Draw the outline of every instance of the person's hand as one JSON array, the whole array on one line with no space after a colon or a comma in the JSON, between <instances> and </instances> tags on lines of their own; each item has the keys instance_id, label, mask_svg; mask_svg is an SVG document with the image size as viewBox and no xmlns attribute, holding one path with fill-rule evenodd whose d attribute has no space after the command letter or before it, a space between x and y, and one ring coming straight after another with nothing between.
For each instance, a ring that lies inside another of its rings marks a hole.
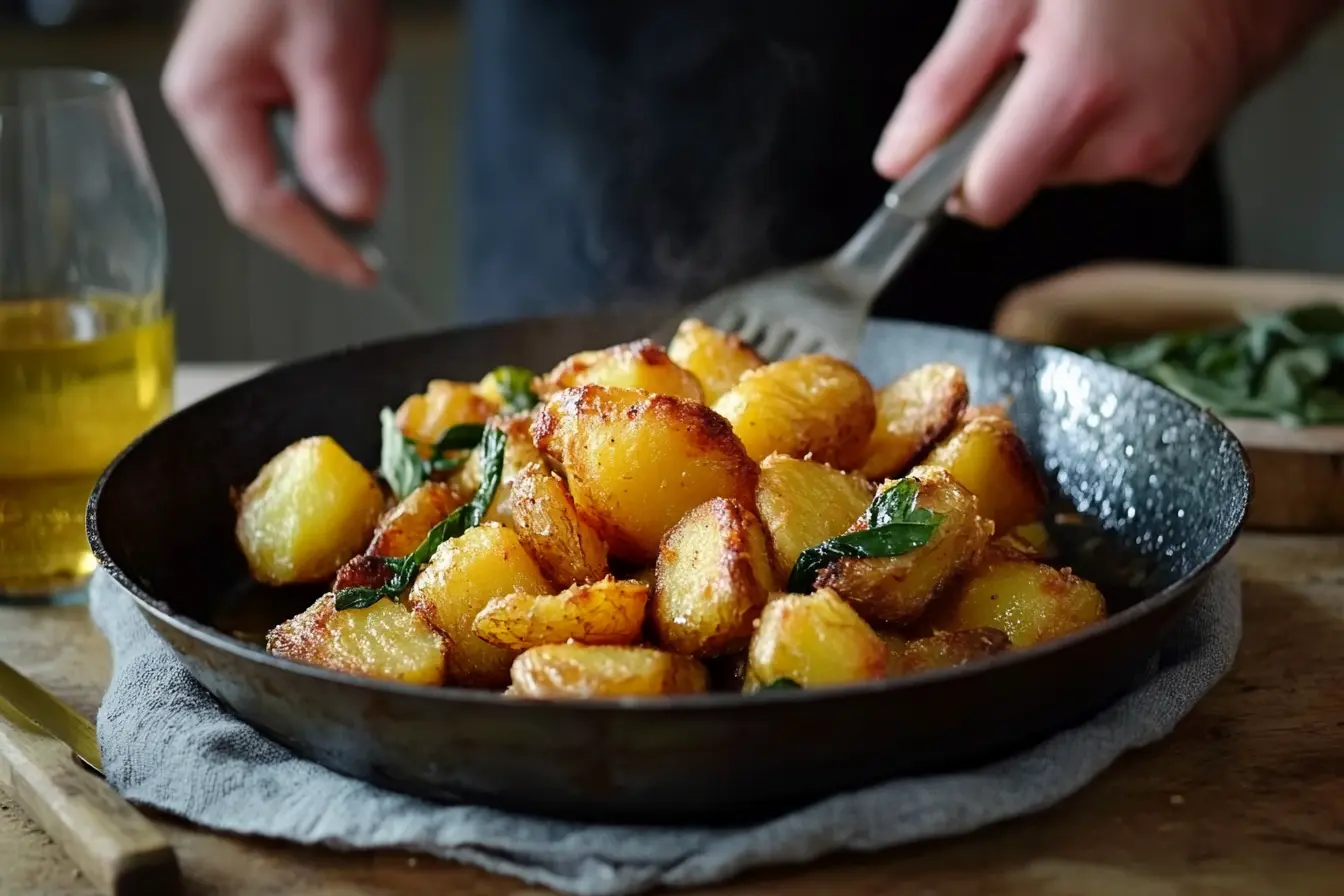
<instances>
[{"instance_id":1,"label":"person's hand","mask_svg":"<svg viewBox=\"0 0 1344 896\"><path fill-rule=\"evenodd\" d=\"M1248 88L1289 54L1297 40L1338 4L1329 0L962 0L939 43L911 80L874 153L874 167L887 178L900 178L961 121L1003 65L1020 52L1026 63L970 162L954 207L955 213L983 226L999 226L1014 217L1043 186L1133 180L1169 185L1180 180Z\"/></svg>"},{"instance_id":2,"label":"person's hand","mask_svg":"<svg viewBox=\"0 0 1344 896\"><path fill-rule=\"evenodd\" d=\"M364 220L375 218L384 187L383 163L371 121L370 105L385 55L385 32L381 0L196 0L189 10L163 72L162 89L168 105L205 170L229 219L258 239L287 254L312 271L352 285L369 285L375 277L356 251L325 226L316 213L281 180L267 113L274 106L292 105L295 113L294 155L300 177L319 202L341 217Z\"/></svg>"}]
</instances>

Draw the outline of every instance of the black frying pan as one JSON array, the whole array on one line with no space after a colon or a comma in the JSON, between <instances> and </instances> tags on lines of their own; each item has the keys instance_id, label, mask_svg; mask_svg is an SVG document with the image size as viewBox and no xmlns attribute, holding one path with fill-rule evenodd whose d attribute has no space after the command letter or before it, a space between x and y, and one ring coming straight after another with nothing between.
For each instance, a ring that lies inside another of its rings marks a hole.
<instances>
[{"instance_id":1,"label":"black frying pan","mask_svg":"<svg viewBox=\"0 0 1344 896\"><path fill-rule=\"evenodd\" d=\"M1248 503L1250 476L1239 442L1213 418L1147 381L1070 353L935 326L873 322L858 365L878 384L918 364L946 359L965 368L975 402L1011 399L1011 413L1060 504L1080 510L1092 523L1060 525L1055 532L1074 568L1101 585L1113 613L1109 621L1059 641L962 668L833 690L713 695L627 702L523 702L484 692L414 687L359 679L268 656L255 643L266 627L302 609L317 594L252 587L234 538L230 488L247 484L264 462L294 439L328 433L371 468L378 461L378 412L437 377L473 380L502 362L544 369L570 353L639 337L658 321L630 317L526 322L432 334L366 346L274 369L172 416L131 445L105 472L92 495L87 527L94 552L201 683L232 711L293 751L343 773L431 799L475 801L509 809L581 819L643 823L732 822L776 812L883 779L973 765L1021 748L1097 712L1126 689L1240 529Z\"/></svg>"}]
</instances>

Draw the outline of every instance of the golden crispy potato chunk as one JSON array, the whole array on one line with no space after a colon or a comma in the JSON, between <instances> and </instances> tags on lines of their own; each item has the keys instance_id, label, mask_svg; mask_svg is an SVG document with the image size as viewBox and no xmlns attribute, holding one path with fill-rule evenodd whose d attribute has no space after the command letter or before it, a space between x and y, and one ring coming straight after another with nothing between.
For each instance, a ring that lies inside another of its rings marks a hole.
<instances>
[{"instance_id":1,"label":"golden crispy potato chunk","mask_svg":"<svg viewBox=\"0 0 1344 896\"><path fill-rule=\"evenodd\" d=\"M867 444L861 470L865 476L874 479L898 476L919 459L927 449L953 428L966 408L969 394L963 371L955 365L939 363L917 368L894 381L876 394L877 420Z\"/></svg>"},{"instance_id":2,"label":"golden crispy potato chunk","mask_svg":"<svg viewBox=\"0 0 1344 896\"><path fill-rule=\"evenodd\" d=\"M749 648L749 688L769 686L782 678L806 688L843 684L885 677L888 665L888 647L866 622L832 590L823 588L809 595L784 595L769 601L763 610Z\"/></svg>"},{"instance_id":3,"label":"golden crispy potato chunk","mask_svg":"<svg viewBox=\"0 0 1344 896\"><path fill-rule=\"evenodd\" d=\"M888 655L888 669L890 674L895 674L904 655L905 647L909 640L903 633L889 629L876 629L876 633L886 646Z\"/></svg>"},{"instance_id":4,"label":"golden crispy potato chunk","mask_svg":"<svg viewBox=\"0 0 1344 896\"><path fill-rule=\"evenodd\" d=\"M483 520L513 527L513 488L517 477L531 464L545 465L545 459L531 440L532 417L526 414L492 418L486 425L504 432L506 438L503 469L500 482ZM452 480L453 487L461 494L474 495L482 482L482 447L478 446L472 450L467 459Z\"/></svg>"},{"instance_id":5,"label":"golden crispy potato chunk","mask_svg":"<svg viewBox=\"0 0 1344 896\"><path fill-rule=\"evenodd\" d=\"M908 641L901 650L893 655L892 675L905 675L928 670L958 666L1003 652L1011 648L1011 641L1003 631L993 628L978 628L958 631L940 631L928 636Z\"/></svg>"},{"instance_id":6,"label":"golden crispy potato chunk","mask_svg":"<svg viewBox=\"0 0 1344 896\"><path fill-rule=\"evenodd\" d=\"M691 510L665 536L658 556L652 616L659 645L675 652L704 658L743 650L751 639L753 625L775 584L765 528L751 511L734 501L717 497Z\"/></svg>"},{"instance_id":7,"label":"golden crispy potato chunk","mask_svg":"<svg viewBox=\"0 0 1344 896\"><path fill-rule=\"evenodd\" d=\"M568 641L596 645L636 644L641 638L649 592L645 584L634 581L619 581L608 577L591 584L575 585L558 594L542 594L518 593L492 598L476 616L473 626L476 635L487 642L506 649L520 651L544 644L562 644Z\"/></svg>"},{"instance_id":8,"label":"golden crispy potato chunk","mask_svg":"<svg viewBox=\"0 0 1344 896\"><path fill-rule=\"evenodd\" d=\"M1057 556L1058 549L1044 523L1038 521L1016 527L1004 536L1004 540L1020 552L1039 560L1048 560Z\"/></svg>"},{"instance_id":9,"label":"golden crispy potato chunk","mask_svg":"<svg viewBox=\"0 0 1344 896\"><path fill-rule=\"evenodd\" d=\"M681 323L666 351L673 362L692 373L700 383L706 403L711 404L736 385L746 371L762 366L766 363L754 349L735 334L726 333L695 319L687 319Z\"/></svg>"},{"instance_id":10,"label":"golden crispy potato chunk","mask_svg":"<svg viewBox=\"0 0 1344 896\"><path fill-rule=\"evenodd\" d=\"M909 473L918 484L917 506L943 515L940 524L926 544L898 557L874 558L841 558L827 565L817 577L816 587L831 587L853 605L864 618L876 623L900 625L914 621L945 585L974 560L993 534L993 524L978 515L975 497L955 481L944 468L920 466ZM888 480L878 491L879 495L896 483Z\"/></svg>"},{"instance_id":11,"label":"golden crispy potato chunk","mask_svg":"<svg viewBox=\"0 0 1344 896\"><path fill-rule=\"evenodd\" d=\"M708 676L704 666L695 659L646 647L567 644L552 644L531 648L519 656L512 665L510 695L525 698L608 698L700 693L707 689Z\"/></svg>"},{"instance_id":12,"label":"golden crispy potato chunk","mask_svg":"<svg viewBox=\"0 0 1344 896\"><path fill-rule=\"evenodd\" d=\"M541 463L532 463L522 470L512 485L511 505L513 526L524 546L535 559L548 580L561 587L596 582L608 574L607 547L596 531L580 517L564 479Z\"/></svg>"},{"instance_id":13,"label":"golden crispy potato chunk","mask_svg":"<svg viewBox=\"0 0 1344 896\"><path fill-rule=\"evenodd\" d=\"M448 484L427 481L382 516L366 553L373 556L400 557L414 553L432 528L469 500Z\"/></svg>"},{"instance_id":14,"label":"golden crispy potato chunk","mask_svg":"<svg viewBox=\"0 0 1344 896\"><path fill-rule=\"evenodd\" d=\"M329 437L315 436L291 444L266 463L239 497L235 536L254 579L265 584L278 585L326 580L368 543L386 502L376 478Z\"/></svg>"},{"instance_id":15,"label":"golden crispy potato chunk","mask_svg":"<svg viewBox=\"0 0 1344 896\"><path fill-rule=\"evenodd\" d=\"M780 582L786 581L800 554L807 549L847 531L866 510L873 499L873 489L864 478L813 461L772 454L761 463L756 499L761 519L768 529L773 547L774 568Z\"/></svg>"},{"instance_id":16,"label":"golden crispy potato chunk","mask_svg":"<svg viewBox=\"0 0 1344 896\"><path fill-rule=\"evenodd\" d=\"M395 420L403 435L417 443L423 456L428 456L429 449L451 426L467 423L485 423L498 409L497 405L482 395L475 384L443 380L432 380L427 385L426 392L407 396L396 411Z\"/></svg>"},{"instance_id":17,"label":"golden crispy potato chunk","mask_svg":"<svg viewBox=\"0 0 1344 896\"><path fill-rule=\"evenodd\" d=\"M814 460L845 469L853 469L861 463L876 417L873 388L856 368L838 359L823 355L805 355L745 371L736 385L714 402L714 410L728 420L752 459L758 462L773 453Z\"/></svg>"},{"instance_id":18,"label":"golden crispy potato chunk","mask_svg":"<svg viewBox=\"0 0 1344 896\"><path fill-rule=\"evenodd\" d=\"M1045 509L1046 495L1043 483L1027 449L1010 420L989 416L969 421L931 451L924 463L947 469L955 480L976 496L980 513L994 522L997 532L1006 533L1015 528L1039 520Z\"/></svg>"},{"instance_id":19,"label":"golden crispy potato chunk","mask_svg":"<svg viewBox=\"0 0 1344 896\"><path fill-rule=\"evenodd\" d=\"M643 565L656 559L661 538L691 509L715 497L731 498L752 509L759 470L724 419L699 402L627 389L589 385L559 392L540 407L531 432L538 448L563 467L577 512L602 536L612 556Z\"/></svg>"},{"instance_id":20,"label":"golden crispy potato chunk","mask_svg":"<svg viewBox=\"0 0 1344 896\"><path fill-rule=\"evenodd\" d=\"M586 385L594 385L642 390L651 393L671 395L695 401L704 401L704 395L699 382L693 374L674 362L663 348L649 340L645 339L596 351L581 352L567 359L541 378L538 389L540 394L548 396L565 389Z\"/></svg>"},{"instance_id":21,"label":"golden crispy potato chunk","mask_svg":"<svg viewBox=\"0 0 1344 896\"><path fill-rule=\"evenodd\" d=\"M967 573L959 583L931 607L926 621L921 619L920 628L955 631L993 627L1005 632L1015 648L1023 648L1060 637L1107 618L1105 599L1094 584L1075 575L1068 569L1059 570L1033 560L988 551L984 561Z\"/></svg>"},{"instance_id":22,"label":"golden crispy potato chunk","mask_svg":"<svg viewBox=\"0 0 1344 896\"><path fill-rule=\"evenodd\" d=\"M274 655L343 673L412 684L436 686L444 682L448 646L443 637L423 620L398 603L384 599L367 608L336 611L333 594L327 593L302 613L272 629L267 635L267 650Z\"/></svg>"},{"instance_id":23,"label":"golden crispy potato chunk","mask_svg":"<svg viewBox=\"0 0 1344 896\"><path fill-rule=\"evenodd\" d=\"M448 683L481 688L504 687L509 681L509 668L517 652L500 648L481 640L473 631L474 620L491 599L518 593L545 594L552 589L513 531L495 523L485 523L441 544L419 575L405 598L406 605L441 632L450 644L447 666Z\"/></svg>"}]
</instances>

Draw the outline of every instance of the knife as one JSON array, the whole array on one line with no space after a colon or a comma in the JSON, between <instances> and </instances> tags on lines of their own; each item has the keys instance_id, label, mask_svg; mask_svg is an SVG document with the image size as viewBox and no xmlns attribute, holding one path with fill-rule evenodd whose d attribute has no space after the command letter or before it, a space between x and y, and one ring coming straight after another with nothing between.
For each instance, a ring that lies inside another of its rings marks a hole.
<instances>
[{"instance_id":1,"label":"knife","mask_svg":"<svg viewBox=\"0 0 1344 896\"><path fill-rule=\"evenodd\" d=\"M86 770L103 768L94 726L77 712L0 660L0 783L28 816L59 844L88 880L103 894L175 893L181 880L175 853L158 828L123 799L104 779Z\"/></svg>"}]
</instances>

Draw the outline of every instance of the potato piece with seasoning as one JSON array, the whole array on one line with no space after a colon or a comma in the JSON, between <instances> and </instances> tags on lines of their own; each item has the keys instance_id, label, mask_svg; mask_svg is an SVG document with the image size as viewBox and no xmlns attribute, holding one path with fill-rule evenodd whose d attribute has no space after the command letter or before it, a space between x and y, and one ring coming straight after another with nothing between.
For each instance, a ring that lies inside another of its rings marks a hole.
<instances>
[{"instance_id":1,"label":"potato piece with seasoning","mask_svg":"<svg viewBox=\"0 0 1344 896\"><path fill-rule=\"evenodd\" d=\"M633 581L618 581L609 577L593 583L575 585L558 594L542 594L518 593L492 598L476 616L472 629L478 637L498 647L520 651L544 644L561 644L569 641L593 645L634 644L641 639L649 593L647 585Z\"/></svg>"},{"instance_id":2,"label":"potato piece with seasoning","mask_svg":"<svg viewBox=\"0 0 1344 896\"><path fill-rule=\"evenodd\" d=\"M749 646L749 686L767 687L783 678L807 689L884 678L889 662L887 645L855 611L832 590L823 588L811 594L779 596L766 604Z\"/></svg>"},{"instance_id":3,"label":"potato piece with seasoning","mask_svg":"<svg viewBox=\"0 0 1344 896\"><path fill-rule=\"evenodd\" d=\"M558 698L617 698L699 693L706 691L708 678L705 667L696 659L645 647L621 646L595 646L575 644L554 644L535 647L523 653L514 661L511 672L510 696L535 699Z\"/></svg>"},{"instance_id":4,"label":"potato piece with seasoning","mask_svg":"<svg viewBox=\"0 0 1344 896\"><path fill-rule=\"evenodd\" d=\"M591 385L636 389L652 393L671 395L695 401L703 401L704 395L698 380L691 372L674 363L662 347L646 339L597 351L582 352L568 358L540 379L539 392L545 397L568 388Z\"/></svg>"},{"instance_id":5,"label":"potato piece with seasoning","mask_svg":"<svg viewBox=\"0 0 1344 896\"><path fill-rule=\"evenodd\" d=\"M874 623L900 625L914 621L945 585L974 560L993 534L993 524L979 516L975 497L955 481L945 469L937 467L916 467L909 475L918 485L916 506L942 515L941 521L927 543L905 554L894 557L840 558L827 565L816 578L816 588L831 587L856 608L863 617ZM889 480L879 490L879 495L897 483Z\"/></svg>"},{"instance_id":6,"label":"potato piece with seasoning","mask_svg":"<svg viewBox=\"0 0 1344 896\"><path fill-rule=\"evenodd\" d=\"M607 547L596 531L580 517L564 479L541 463L532 463L513 481L511 501L513 526L523 544L551 582L562 587L598 581L608 574Z\"/></svg>"},{"instance_id":7,"label":"potato piece with seasoning","mask_svg":"<svg viewBox=\"0 0 1344 896\"><path fill-rule=\"evenodd\" d=\"M854 469L861 462L876 419L873 388L853 365L826 355L804 355L746 371L735 386L714 403L714 410L728 420L750 457L758 462L773 453L814 460L844 469Z\"/></svg>"},{"instance_id":8,"label":"potato piece with seasoning","mask_svg":"<svg viewBox=\"0 0 1344 896\"><path fill-rule=\"evenodd\" d=\"M396 424L403 434L416 443L424 457L428 457L430 448L451 426L468 423L483 423L498 411L498 407L481 394L476 384L433 379L427 385L425 392L408 396L397 409L395 416Z\"/></svg>"},{"instance_id":9,"label":"potato piece with seasoning","mask_svg":"<svg viewBox=\"0 0 1344 896\"><path fill-rule=\"evenodd\" d=\"M533 464L545 464L544 458L531 440L532 417L527 414L492 418L486 425L504 433L506 438L503 467L499 484L483 520L489 522L494 522L513 527L512 503L514 482L523 470ZM478 445L471 453L452 481L453 488L461 494L474 495L480 486L482 477L482 447Z\"/></svg>"},{"instance_id":10,"label":"potato piece with seasoning","mask_svg":"<svg viewBox=\"0 0 1344 896\"><path fill-rule=\"evenodd\" d=\"M724 332L695 319L688 319L681 323L667 350L672 361L693 374L701 385L705 402L711 405L737 384L745 372L765 365L764 359L737 335Z\"/></svg>"},{"instance_id":11,"label":"potato piece with seasoning","mask_svg":"<svg viewBox=\"0 0 1344 896\"><path fill-rule=\"evenodd\" d=\"M552 588L513 531L494 523L485 523L441 544L417 577L405 599L405 604L444 635L450 646L447 665L447 681L451 684L486 688L503 687L508 683L510 666L517 653L482 641L472 630L475 618L491 599L518 593L545 594Z\"/></svg>"},{"instance_id":12,"label":"potato piece with seasoning","mask_svg":"<svg viewBox=\"0 0 1344 896\"><path fill-rule=\"evenodd\" d=\"M1001 630L994 628L979 628L957 631L943 631L909 641L893 656L892 675L906 675L934 669L956 667L972 661L989 657L1010 649L1012 645L1007 635Z\"/></svg>"},{"instance_id":13,"label":"potato piece with seasoning","mask_svg":"<svg viewBox=\"0 0 1344 896\"><path fill-rule=\"evenodd\" d=\"M272 585L325 581L333 576L346 561L362 551L369 542L386 503L376 478L328 436L315 436L292 443L267 462L239 497L235 536L254 580Z\"/></svg>"},{"instance_id":14,"label":"potato piece with seasoning","mask_svg":"<svg viewBox=\"0 0 1344 896\"><path fill-rule=\"evenodd\" d=\"M758 470L725 420L700 402L628 389L589 385L556 393L539 410L531 432L538 448L565 470L572 499L581 517L604 539L612 556L640 565L655 561L662 537L691 509L715 497L731 498L753 509Z\"/></svg>"},{"instance_id":15,"label":"potato piece with seasoning","mask_svg":"<svg viewBox=\"0 0 1344 896\"><path fill-rule=\"evenodd\" d=\"M876 423L866 447L861 472L872 480L898 476L920 459L927 449L949 432L957 423L967 405L969 392L963 371L955 365L939 363L918 368L897 379L876 394Z\"/></svg>"},{"instance_id":16,"label":"potato piece with seasoning","mask_svg":"<svg viewBox=\"0 0 1344 896\"><path fill-rule=\"evenodd\" d=\"M469 500L447 484L436 482L425 482L383 515L366 553L373 556L390 557L401 557L409 555L419 547L432 528Z\"/></svg>"},{"instance_id":17,"label":"potato piece with seasoning","mask_svg":"<svg viewBox=\"0 0 1344 896\"><path fill-rule=\"evenodd\" d=\"M946 468L955 480L977 497L980 514L993 521L997 532L1007 533L1012 529L1038 521L1045 509L1046 495L1043 482L1027 449L1010 421L995 417L981 417L969 421L931 451L926 460L926 464Z\"/></svg>"},{"instance_id":18,"label":"potato piece with seasoning","mask_svg":"<svg viewBox=\"0 0 1344 896\"><path fill-rule=\"evenodd\" d=\"M761 463L756 499L760 517L768 529L773 547L774 568L780 583L785 582L798 558L804 550L847 531L866 510L873 498L873 489L864 478L813 461L772 454Z\"/></svg>"},{"instance_id":19,"label":"potato piece with seasoning","mask_svg":"<svg viewBox=\"0 0 1344 896\"><path fill-rule=\"evenodd\" d=\"M436 686L444 683L448 643L435 629L400 604L384 599L367 608L336 611L334 596L328 593L303 612L271 630L267 637L267 649L270 654L338 672L411 684Z\"/></svg>"},{"instance_id":20,"label":"potato piece with seasoning","mask_svg":"<svg viewBox=\"0 0 1344 896\"><path fill-rule=\"evenodd\" d=\"M702 657L712 657L745 649L752 635L753 625L775 584L765 528L751 511L732 500L716 498L691 510L663 539L657 564L652 617L659 645L674 652Z\"/></svg>"}]
</instances>

